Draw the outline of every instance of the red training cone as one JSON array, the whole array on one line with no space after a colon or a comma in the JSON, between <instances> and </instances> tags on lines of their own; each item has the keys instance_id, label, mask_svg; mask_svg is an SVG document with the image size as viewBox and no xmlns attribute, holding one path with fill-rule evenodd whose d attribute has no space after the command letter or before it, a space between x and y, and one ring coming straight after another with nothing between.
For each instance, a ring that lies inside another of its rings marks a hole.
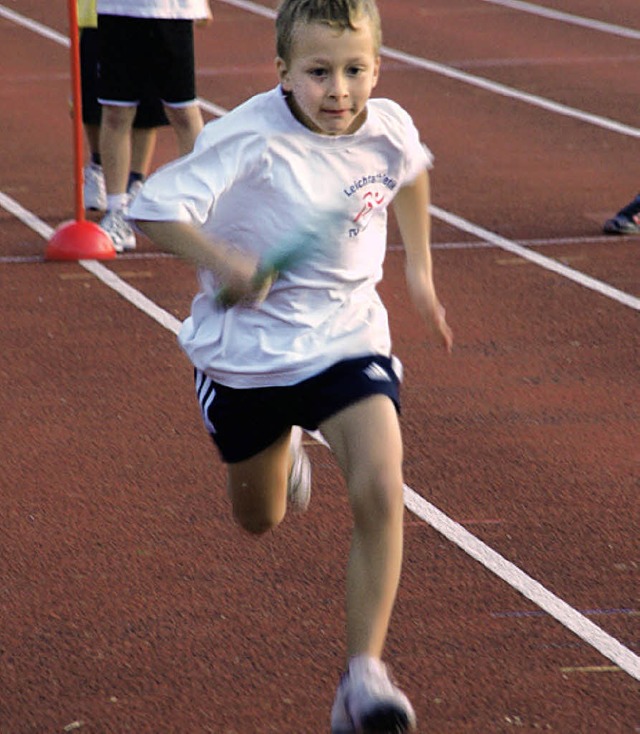
<instances>
[{"instance_id":1,"label":"red training cone","mask_svg":"<svg viewBox=\"0 0 640 734\"><path fill-rule=\"evenodd\" d=\"M112 259L116 257L116 252L110 237L102 228L92 221L82 220L78 221L69 221L62 224L56 229L49 241L45 250L45 260L73 260L90 259L101 260Z\"/></svg>"}]
</instances>

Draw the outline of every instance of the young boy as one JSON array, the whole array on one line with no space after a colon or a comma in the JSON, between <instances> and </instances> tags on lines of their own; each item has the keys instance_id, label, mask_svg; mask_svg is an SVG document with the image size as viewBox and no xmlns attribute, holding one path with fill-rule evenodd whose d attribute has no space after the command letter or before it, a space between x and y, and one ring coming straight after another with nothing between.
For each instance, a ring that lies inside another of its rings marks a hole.
<instances>
[{"instance_id":1,"label":"young boy","mask_svg":"<svg viewBox=\"0 0 640 734\"><path fill-rule=\"evenodd\" d=\"M333 451L346 480L354 524L347 574L347 667L338 687L331 717L332 734L403 732L415 729L415 714L406 696L390 682L381 658L400 576L403 539L402 444L398 417L400 377L397 360L392 358L387 313L377 293L386 246L387 206L393 201L406 252L406 278L411 299L430 330L450 349L452 336L434 289L429 244L427 153L408 114L390 100L369 98L379 76L381 32L375 0L282 0L276 20L279 87L255 97L203 129L192 154L163 168L148 180L129 213L158 245L198 265L201 287L180 333L180 343L195 365L197 393L204 420L228 468L228 489L235 518L248 531L259 534L280 523L289 502L304 508L309 496L309 463L300 444L300 428L320 430ZM300 233L301 256L277 273L259 265L274 247ZM318 238L310 244L304 233L311 229Z\"/></svg>"}]
</instances>

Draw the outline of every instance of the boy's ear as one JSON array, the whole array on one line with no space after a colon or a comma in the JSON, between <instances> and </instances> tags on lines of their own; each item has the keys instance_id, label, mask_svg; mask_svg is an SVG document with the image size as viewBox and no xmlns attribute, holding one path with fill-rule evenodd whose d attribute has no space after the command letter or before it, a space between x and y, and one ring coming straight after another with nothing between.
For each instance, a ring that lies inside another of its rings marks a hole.
<instances>
[{"instance_id":1,"label":"boy's ear","mask_svg":"<svg viewBox=\"0 0 640 734\"><path fill-rule=\"evenodd\" d=\"M380 56L377 56L375 62L373 80L372 88L375 88L378 82L379 78L380 68L381 64L381 60Z\"/></svg>"},{"instance_id":2,"label":"boy's ear","mask_svg":"<svg viewBox=\"0 0 640 734\"><path fill-rule=\"evenodd\" d=\"M287 86L289 79L289 75L287 65L285 61L280 57L276 57L275 63L276 67L277 74L282 87L286 91L290 91Z\"/></svg>"}]
</instances>

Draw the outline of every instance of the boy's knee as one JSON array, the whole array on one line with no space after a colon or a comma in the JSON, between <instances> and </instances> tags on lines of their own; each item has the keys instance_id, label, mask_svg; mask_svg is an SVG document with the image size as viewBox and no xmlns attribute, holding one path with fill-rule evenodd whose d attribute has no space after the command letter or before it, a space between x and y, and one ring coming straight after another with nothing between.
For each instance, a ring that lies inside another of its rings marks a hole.
<instances>
[{"instance_id":1,"label":"boy's knee","mask_svg":"<svg viewBox=\"0 0 640 734\"><path fill-rule=\"evenodd\" d=\"M402 478L389 473L381 472L357 482L350 486L350 500L355 521L359 524L386 524L396 519L403 506Z\"/></svg>"},{"instance_id":2,"label":"boy's knee","mask_svg":"<svg viewBox=\"0 0 640 734\"><path fill-rule=\"evenodd\" d=\"M268 513L260 512L253 510L249 511L238 508L234 508L233 515L236 522L246 531L253 535L261 535L278 526L285 515L273 512Z\"/></svg>"}]
</instances>

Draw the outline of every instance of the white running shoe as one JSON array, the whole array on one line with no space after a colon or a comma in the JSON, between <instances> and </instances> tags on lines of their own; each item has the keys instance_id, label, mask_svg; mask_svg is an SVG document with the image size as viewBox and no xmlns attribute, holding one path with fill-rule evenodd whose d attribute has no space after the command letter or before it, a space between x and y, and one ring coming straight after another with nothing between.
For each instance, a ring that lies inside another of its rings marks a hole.
<instances>
[{"instance_id":1,"label":"white running shoe","mask_svg":"<svg viewBox=\"0 0 640 734\"><path fill-rule=\"evenodd\" d=\"M107 198L105 182L103 170L101 166L94 163L91 163L83 168L83 195L85 208L89 210L105 211L107 207Z\"/></svg>"},{"instance_id":2,"label":"white running shoe","mask_svg":"<svg viewBox=\"0 0 640 734\"><path fill-rule=\"evenodd\" d=\"M339 684L331 715L331 734L400 734L416 730L416 716L409 700L390 680L386 668L382 662L375 658L360 656L351 660L348 671L344 674Z\"/></svg>"},{"instance_id":3,"label":"white running shoe","mask_svg":"<svg viewBox=\"0 0 640 734\"><path fill-rule=\"evenodd\" d=\"M110 210L100 223L100 227L110 236L117 253L121 253L127 250L133 250L136 246L136 238L133 229L129 223L125 218L123 210Z\"/></svg>"},{"instance_id":4,"label":"white running shoe","mask_svg":"<svg viewBox=\"0 0 640 734\"><path fill-rule=\"evenodd\" d=\"M302 445L302 439L303 431L299 426L293 426L291 433L291 443L290 450L292 458L292 466L290 472L288 481L287 496L288 502L292 510L300 513L306 511L310 503L311 491L311 467L309 459Z\"/></svg>"}]
</instances>

